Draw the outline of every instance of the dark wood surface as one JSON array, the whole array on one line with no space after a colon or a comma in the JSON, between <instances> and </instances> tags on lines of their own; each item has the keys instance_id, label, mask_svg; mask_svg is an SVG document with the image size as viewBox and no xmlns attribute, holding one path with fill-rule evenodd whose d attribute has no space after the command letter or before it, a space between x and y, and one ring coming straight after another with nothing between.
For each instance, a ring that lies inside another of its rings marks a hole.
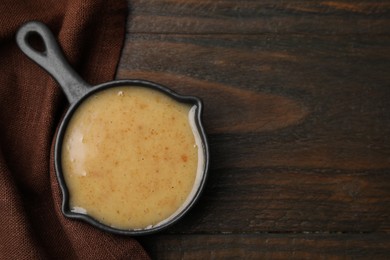
<instances>
[{"instance_id":1,"label":"dark wood surface","mask_svg":"<svg viewBox=\"0 0 390 260\"><path fill-rule=\"evenodd\" d=\"M205 191L199 202L180 222L164 232L138 239L154 259L224 259L293 258L300 259L333 258L337 259L362 258L383 259L390 258L390 1L286 1L266 0L258 1L169 0L129 1L130 12L127 25L127 36L116 78L141 78L165 84L179 93L198 96L204 100L204 125L208 134L211 151L211 167Z\"/></svg>"}]
</instances>

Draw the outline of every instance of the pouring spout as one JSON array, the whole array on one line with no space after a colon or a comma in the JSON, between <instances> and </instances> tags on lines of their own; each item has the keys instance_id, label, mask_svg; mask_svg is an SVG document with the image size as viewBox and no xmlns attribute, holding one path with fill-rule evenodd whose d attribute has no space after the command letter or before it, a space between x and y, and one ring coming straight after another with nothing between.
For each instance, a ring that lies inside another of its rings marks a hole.
<instances>
[{"instance_id":1,"label":"pouring spout","mask_svg":"<svg viewBox=\"0 0 390 260\"><path fill-rule=\"evenodd\" d=\"M63 90L68 100L71 104L77 101L89 91L90 85L83 80L73 69L64 57L63 53L51 31L44 23L33 21L25 24L20 27L16 35L16 40L19 47L27 56L39 65L45 70L50 73L53 78L57 81ZM38 50L32 46L29 40L33 36L40 36L44 46L43 50Z\"/></svg>"}]
</instances>

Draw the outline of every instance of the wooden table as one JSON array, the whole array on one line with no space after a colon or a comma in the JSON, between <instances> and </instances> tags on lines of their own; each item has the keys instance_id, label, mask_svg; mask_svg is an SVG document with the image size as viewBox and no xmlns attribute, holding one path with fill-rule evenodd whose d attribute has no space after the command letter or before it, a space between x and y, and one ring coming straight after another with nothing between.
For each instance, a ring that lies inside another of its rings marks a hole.
<instances>
[{"instance_id":1,"label":"wooden table","mask_svg":"<svg viewBox=\"0 0 390 260\"><path fill-rule=\"evenodd\" d=\"M204 193L198 204L177 224L162 233L138 238L153 258L163 259L280 258L314 259L323 258L390 258L390 5L389 1L366 1L263 0L259 1L171 0L129 1L130 12L127 25L127 37L116 78L141 78L167 85L179 93L198 96L204 100L204 123L211 149L211 167Z\"/></svg>"}]
</instances>

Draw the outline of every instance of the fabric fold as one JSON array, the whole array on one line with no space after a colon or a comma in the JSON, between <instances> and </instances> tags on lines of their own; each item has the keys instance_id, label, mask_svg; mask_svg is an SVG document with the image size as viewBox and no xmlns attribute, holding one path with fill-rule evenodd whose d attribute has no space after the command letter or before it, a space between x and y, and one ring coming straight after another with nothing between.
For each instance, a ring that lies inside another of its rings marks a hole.
<instances>
[{"instance_id":1,"label":"fabric fold","mask_svg":"<svg viewBox=\"0 0 390 260\"><path fill-rule=\"evenodd\" d=\"M0 209L2 216L0 220L0 259L43 259L50 258L73 259L118 259L125 258L148 259L147 255L137 241L132 238L108 234L80 221L67 219L62 215L60 207L62 198L55 174L53 162L53 144L55 133L62 116L67 109L68 103L56 82L44 71L19 50L15 41L15 34L18 28L27 21L35 20L45 23L52 30L71 65L87 82L93 85L113 80L120 55L125 33L127 3L123 0L106 1L102 0L45 0L25 1L3 0L0 6L0 88Z\"/></svg>"}]
</instances>

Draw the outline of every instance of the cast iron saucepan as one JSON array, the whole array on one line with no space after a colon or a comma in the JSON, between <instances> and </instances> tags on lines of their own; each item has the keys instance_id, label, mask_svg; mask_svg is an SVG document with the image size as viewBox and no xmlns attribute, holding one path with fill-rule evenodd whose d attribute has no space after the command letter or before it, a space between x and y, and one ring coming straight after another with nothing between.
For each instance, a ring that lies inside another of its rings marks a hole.
<instances>
[{"instance_id":1,"label":"cast iron saucepan","mask_svg":"<svg viewBox=\"0 0 390 260\"><path fill-rule=\"evenodd\" d=\"M62 210L64 215L70 218L80 219L89 223L96 227L106 231L118 234L133 235L137 235L153 233L169 226L178 221L194 204L197 201L204 186L208 169L209 159L209 151L205 133L201 123L202 103L199 98L190 96L182 96L159 84L143 80L117 80L105 83L95 86L91 86L82 79L71 67L65 59L60 48L51 32L46 25L40 22L33 21L25 24L18 30L16 38L17 43L22 51L51 75L60 85L70 103L70 107L60 125L55 144L55 167L57 176L63 197L62 206ZM195 118L194 121L201 140L201 145L204 161L202 167L202 174L197 189L189 203L177 214L161 225L156 226L143 229L124 230L103 224L90 216L86 214L77 213L70 210L69 201L69 191L64 178L61 159L61 155L64 133L70 120L80 105L82 103L93 94L106 89L120 86L138 86L158 91L172 98L178 102L185 103L196 106ZM32 35L41 37L44 44L44 50L38 50L31 45L29 40Z\"/></svg>"}]
</instances>

